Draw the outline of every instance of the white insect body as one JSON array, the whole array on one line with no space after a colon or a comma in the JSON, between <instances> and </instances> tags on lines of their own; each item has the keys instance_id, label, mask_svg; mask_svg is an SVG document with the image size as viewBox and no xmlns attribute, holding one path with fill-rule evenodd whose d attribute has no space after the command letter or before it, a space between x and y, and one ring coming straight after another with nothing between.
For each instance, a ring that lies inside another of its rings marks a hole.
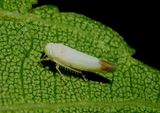
<instances>
[{"instance_id":1,"label":"white insect body","mask_svg":"<svg viewBox=\"0 0 160 113\"><path fill-rule=\"evenodd\" d=\"M58 63L57 70L60 72L58 68L59 66L60 65L70 69L73 70L80 72L83 71L92 72L107 71L109 72L115 69L115 65L108 63L107 61L101 60L95 57L88 55L84 53L71 48L60 43L48 43L45 48L45 53L48 57L48 61L49 60L56 62L57 65Z\"/></svg>"}]
</instances>

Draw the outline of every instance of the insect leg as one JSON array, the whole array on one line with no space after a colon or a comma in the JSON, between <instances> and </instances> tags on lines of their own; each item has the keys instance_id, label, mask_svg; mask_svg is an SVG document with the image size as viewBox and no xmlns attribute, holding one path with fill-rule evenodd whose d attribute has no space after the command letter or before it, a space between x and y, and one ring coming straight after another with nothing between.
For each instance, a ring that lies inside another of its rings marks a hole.
<instances>
[{"instance_id":1,"label":"insect leg","mask_svg":"<svg viewBox=\"0 0 160 113\"><path fill-rule=\"evenodd\" d=\"M85 76L80 70L76 70L76 69L70 67L63 64L57 63L56 68L60 74L60 75L64 75L60 72L59 68L59 64L65 68L72 71L76 73L79 73L82 77L84 81L88 81L87 80ZM57 61L56 60L56 62L57 62Z\"/></svg>"},{"instance_id":2,"label":"insect leg","mask_svg":"<svg viewBox=\"0 0 160 113\"><path fill-rule=\"evenodd\" d=\"M59 64L56 64L56 68L60 75L63 76L63 75L59 69Z\"/></svg>"},{"instance_id":3,"label":"insect leg","mask_svg":"<svg viewBox=\"0 0 160 113\"><path fill-rule=\"evenodd\" d=\"M47 58L41 59L41 61L46 61L51 60L48 56Z\"/></svg>"},{"instance_id":4,"label":"insect leg","mask_svg":"<svg viewBox=\"0 0 160 113\"><path fill-rule=\"evenodd\" d=\"M65 85L67 83L63 76L63 75L59 69L59 64L56 64L56 68L60 75L61 75L61 79L65 82Z\"/></svg>"},{"instance_id":5,"label":"insect leg","mask_svg":"<svg viewBox=\"0 0 160 113\"><path fill-rule=\"evenodd\" d=\"M47 55L45 53L42 58L45 58Z\"/></svg>"},{"instance_id":6,"label":"insect leg","mask_svg":"<svg viewBox=\"0 0 160 113\"><path fill-rule=\"evenodd\" d=\"M86 77L82 72L81 75L84 81L87 81Z\"/></svg>"}]
</instances>

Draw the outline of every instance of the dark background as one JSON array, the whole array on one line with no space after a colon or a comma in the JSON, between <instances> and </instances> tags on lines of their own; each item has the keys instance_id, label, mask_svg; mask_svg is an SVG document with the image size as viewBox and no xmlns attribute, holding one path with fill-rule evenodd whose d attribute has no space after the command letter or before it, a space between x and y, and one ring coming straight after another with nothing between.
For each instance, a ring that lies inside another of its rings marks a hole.
<instances>
[{"instance_id":1,"label":"dark background","mask_svg":"<svg viewBox=\"0 0 160 113\"><path fill-rule=\"evenodd\" d=\"M132 1L126 2L119 2L112 0L113 1L101 0L39 0L38 4L34 5L33 6L33 7L37 7L46 4L52 4L58 6L59 10L65 12L76 12L85 15L106 25L110 27L119 33L130 46L136 50L136 53L132 56L135 58L155 68L160 69L160 42L159 40L160 26L158 25L160 12L158 8L158 3L143 1L139 2L130 2Z\"/></svg>"}]
</instances>

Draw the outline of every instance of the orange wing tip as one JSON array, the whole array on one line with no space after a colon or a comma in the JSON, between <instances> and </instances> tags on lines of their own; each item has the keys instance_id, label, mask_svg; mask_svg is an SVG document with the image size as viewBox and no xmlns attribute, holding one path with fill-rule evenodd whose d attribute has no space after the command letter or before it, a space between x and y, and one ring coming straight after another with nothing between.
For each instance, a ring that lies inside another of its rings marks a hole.
<instances>
[{"instance_id":1,"label":"orange wing tip","mask_svg":"<svg viewBox=\"0 0 160 113\"><path fill-rule=\"evenodd\" d=\"M101 69L108 72L112 72L116 69L116 65L110 63L104 60L100 60L99 62L101 66Z\"/></svg>"}]
</instances>

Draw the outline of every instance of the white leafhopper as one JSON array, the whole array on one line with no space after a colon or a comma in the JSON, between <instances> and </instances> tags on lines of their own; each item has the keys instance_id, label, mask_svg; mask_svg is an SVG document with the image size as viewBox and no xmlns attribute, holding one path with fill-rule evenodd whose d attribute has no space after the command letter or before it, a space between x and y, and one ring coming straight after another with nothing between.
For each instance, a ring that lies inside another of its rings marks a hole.
<instances>
[{"instance_id":1,"label":"white leafhopper","mask_svg":"<svg viewBox=\"0 0 160 113\"><path fill-rule=\"evenodd\" d=\"M60 43L48 43L45 47L45 56L46 54L48 58L45 60L50 60L55 62L56 64L56 68L61 75L63 75L62 74L59 69L59 65L72 70L78 72L84 71L91 72L97 72L104 71L111 72L115 69L115 65L112 64L104 60L101 60L95 57L91 56L79 51L64 45Z\"/></svg>"}]
</instances>

